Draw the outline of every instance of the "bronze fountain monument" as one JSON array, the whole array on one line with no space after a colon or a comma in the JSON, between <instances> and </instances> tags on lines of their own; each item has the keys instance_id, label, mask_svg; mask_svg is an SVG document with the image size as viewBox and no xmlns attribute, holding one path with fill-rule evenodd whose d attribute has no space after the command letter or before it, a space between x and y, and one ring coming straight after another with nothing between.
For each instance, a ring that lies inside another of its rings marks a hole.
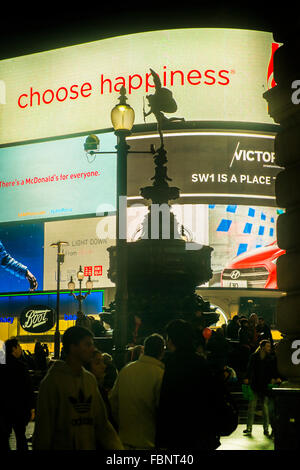
<instances>
[{"instance_id":1,"label":"bronze fountain monument","mask_svg":"<svg viewBox=\"0 0 300 470\"><path fill-rule=\"evenodd\" d=\"M183 118L167 118L164 113L174 113L178 108L170 90L162 87L158 75L150 68L156 86L154 94L146 96L150 108L148 112L144 114L144 118L153 113L157 122L157 127L160 138L160 147L156 150L152 144L151 149L155 166L155 174L151 179L153 184L139 189L143 198L151 201L142 225L140 238L136 241L127 243L128 272L127 276L128 294L128 343L142 344L143 339L154 332L163 334L165 326L170 320L180 318L203 327L208 326L218 321L218 316L210 307L209 302L205 302L195 291L196 287L209 281L212 277L211 262L211 247L198 244L186 239L186 231L177 221L171 210L170 201L180 198L180 188L169 186L170 179L167 174L167 151L164 145L162 129L165 123L169 121L183 121ZM113 246L108 249L110 257L110 267L108 271L108 277L112 282L116 282L116 248ZM112 321L116 303L112 302L104 311L111 313ZM134 333L137 323L139 324L138 333ZM164 208L161 212L157 211L157 207ZM189 249L185 249L189 243Z\"/></svg>"}]
</instances>

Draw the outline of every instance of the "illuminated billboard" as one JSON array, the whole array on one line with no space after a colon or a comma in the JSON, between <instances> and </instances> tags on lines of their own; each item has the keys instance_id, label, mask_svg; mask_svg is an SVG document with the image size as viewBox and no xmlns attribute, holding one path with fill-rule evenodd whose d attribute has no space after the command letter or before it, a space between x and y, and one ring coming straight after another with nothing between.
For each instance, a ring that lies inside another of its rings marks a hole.
<instances>
[{"instance_id":1,"label":"illuminated billboard","mask_svg":"<svg viewBox=\"0 0 300 470\"><path fill-rule=\"evenodd\" d=\"M69 139L63 139L37 143L0 148L0 222L6 222L86 215L91 213L96 214L98 206L107 204L115 208L116 200L116 154L93 157L86 155L84 151L84 137L74 137ZM116 138L113 133L99 135L102 150L115 152Z\"/></svg>"},{"instance_id":2,"label":"illuminated billboard","mask_svg":"<svg viewBox=\"0 0 300 470\"><path fill-rule=\"evenodd\" d=\"M0 149L1 168L0 187L0 223L17 221L99 215L116 210L116 153L92 156L85 153L83 148L85 137L76 137L32 144L8 147ZM274 187L275 177L281 169L275 164L274 135L264 133L202 130L190 132L186 131L165 133L165 143L168 154L168 174L172 179L172 185L179 187L181 191L181 203L226 203L230 201L236 204L276 205ZM128 198L130 204L141 202L140 187L147 186L154 173L154 162L151 154L128 154ZM129 145L134 152L149 150L149 143L159 145L158 134L140 134L128 138ZM112 133L100 134L101 150L114 152L117 137Z\"/></svg>"},{"instance_id":3,"label":"illuminated billboard","mask_svg":"<svg viewBox=\"0 0 300 470\"><path fill-rule=\"evenodd\" d=\"M115 232L111 228L115 228L115 216L54 221L49 222L0 224L0 236L1 244L6 254L4 258L0 249L0 292L10 292L27 291L30 287L22 269L13 268L12 263L23 266L31 272L37 279L39 291L49 291L57 289L57 250L50 245L62 239L68 243L64 248L64 262L61 266L61 288L67 290L71 275L77 284L77 272L81 264L85 276L84 287L89 275L93 281L93 289L115 286L108 278L107 273L109 266L109 256L107 248L115 244ZM4 260L7 256L11 258L7 264Z\"/></svg>"},{"instance_id":4,"label":"illuminated billboard","mask_svg":"<svg viewBox=\"0 0 300 470\"><path fill-rule=\"evenodd\" d=\"M144 124L143 98L154 91L154 83L151 76L150 67L159 75L162 86L172 91L178 105L179 115L187 121L230 121L254 123L273 123L262 95L267 89L274 85L273 74L273 54L278 45L274 43L272 33L237 29L207 28L187 28L139 33L111 38L0 61L1 96L0 103L0 145L107 129L111 129L110 112L116 102L121 86L125 86L130 103L136 114L135 124ZM154 122L154 115L148 117L146 122Z\"/></svg>"},{"instance_id":5,"label":"illuminated billboard","mask_svg":"<svg viewBox=\"0 0 300 470\"><path fill-rule=\"evenodd\" d=\"M90 276L93 281L93 288L99 288L114 287L114 284L108 279L107 272L109 268L109 256L107 248L115 244L115 233L112 229L109 233L106 228L115 228L115 216L106 216L108 217L68 220L64 220L45 223L44 230L44 271L43 284L45 290L56 289L57 279L57 262L55 254L51 244L59 239L66 241L70 244L64 248L65 261L61 268L61 286L66 289L71 276L75 279L80 264L81 265L85 276Z\"/></svg>"},{"instance_id":6,"label":"illuminated billboard","mask_svg":"<svg viewBox=\"0 0 300 470\"><path fill-rule=\"evenodd\" d=\"M178 105L176 116L186 121L176 126L176 130L163 132L168 160L168 175L172 180L169 185L180 187L180 199L171 202L175 213L194 241L214 247L212 261L213 277L207 287L252 288L276 288L276 262L281 253L276 244L276 220L278 215L274 187L275 177L281 169L275 164L274 135L267 124L273 124L262 93L275 84L273 76L273 55L278 46L269 32L214 28L187 28L127 35L0 61L0 251L2 268L0 272L1 292L28 291L28 282L22 274L26 268L36 276L41 291L55 290L56 286L56 251L49 245L61 239L68 242L61 274L61 288L66 289L70 276L75 276L80 264L99 289L114 287L107 275L109 260L107 248L115 244L116 178L116 137L111 129L110 112L116 103L121 86L126 86L128 101L135 111L135 122L144 132L135 132L127 141L134 152L150 150L150 144L159 145L158 134L146 130L143 111L148 111L145 96L155 93L150 67L159 75L162 86L171 90ZM140 193L141 187L150 185L154 170L152 154L128 154L128 241L138 239L140 222L147 209ZM112 154L92 156L84 153L84 141L90 133L96 133L101 142L100 150ZM103 222L109 226L106 235L98 226ZM152 113L145 121L150 124L156 122ZM199 215L194 219L193 210Z\"/></svg>"},{"instance_id":7,"label":"illuminated billboard","mask_svg":"<svg viewBox=\"0 0 300 470\"><path fill-rule=\"evenodd\" d=\"M275 206L275 178L281 168L276 165L274 149L274 134L258 133L247 131L231 131L211 130L183 131L177 132L164 132L164 138L168 161L168 175L172 180L171 185L180 188L181 203L225 203L266 205ZM128 194L130 203L145 202L140 195L140 188L149 185L150 178L154 175L154 164L152 155L146 155L132 154L128 159ZM137 135L127 138L132 150L136 152L148 148L150 143L159 146L159 137L150 133Z\"/></svg>"},{"instance_id":8,"label":"illuminated billboard","mask_svg":"<svg viewBox=\"0 0 300 470\"><path fill-rule=\"evenodd\" d=\"M275 163L274 134L229 130L204 130L167 132L164 135L168 161L168 176L173 179L170 184L180 188L180 199L171 202L180 222L191 233L193 241L214 247L212 258L213 279L209 282L210 287L276 288L276 260L281 253L276 244L276 221L278 213L275 196L275 178L280 169ZM106 288L115 286L108 278L109 259L107 248L115 243L116 159L115 154L91 157L85 154L83 147L85 137L76 137L33 144L1 148L3 167L2 180L24 181L25 185L1 186L1 212L0 239L5 249L12 257L30 270L37 278L40 290L52 290L56 288L56 255L50 245L58 240L67 241L65 262L62 266L61 285L66 288L71 276L75 276L80 264L84 268L86 275L91 275L97 288ZM149 185L155 170L152 154L128 154L128 241L137 240L141 222L147 210L145 201L140 195L140 188ZM4 269L0 271L1 292L23 291L28 289L28 280ZM150 144L159 145L158 134L140 133L127 138L131 149L137 152L148 149ZM32 183L27 174L45 175L50 172L66 176L63 180ZM99 135L103 150L114 150L115 136L111 133ZM98 176L83 178L97 172Z\"/></svg>"},{"instance_id":9,"label":"illuminated billboard","mask_svg":"<svg viewBox=\"0 0 300 470\"><path fill-rule=\"evenodd\" d=\"M188 240L199 244L208 245L213 248L211 263L213 275L206 287L269 289L277 289L277 282L276 273L278 257L285 252L278 248L276 238L276 224L278 215L283 211L277 208L252 205L222 204L175 204L171 206L180 227L184 226L184 233ZM133 205L128 210L128 241L135 242L142 232L141 228L144 216L148 212L146 208Z\"/></svg>"},{"instance_id":10,"label":"illuminated billboard","mask_svg":"<svg viewBox=\"0 0 300 470\"><path fill-rule=\"evenodd\" d=\"M189 240L212 247L212 265L213 277L206 286L211 287L248 288L264 288L277 289L276 270L277 259L284 252L278 248L276 241L276 223L278 215L282 211L273 207L249 205L223 204L173 204L172 209L180 225L184 226L185 233ZM116 216L108 216L30 223L0 224L0 239L7 252L17 262L27 267L37 279L40 291L56 290L57 281L57 251L50 245L60 240L68 242L68 246L64 247L65 258L61 268L61 288L66 290L71 277L76 280L76 274L81 264L86 279L90 276L93 281L94 288L99 289L114 287L107 274L109 267L109 255L107 249L115 244ZM2 264L0 271L0 292L28 291L29 285L27 280ZM135 242L141 235L141 226L148 207L134 205L128 208L128 242Z\"/></svg>"}]
</instances>

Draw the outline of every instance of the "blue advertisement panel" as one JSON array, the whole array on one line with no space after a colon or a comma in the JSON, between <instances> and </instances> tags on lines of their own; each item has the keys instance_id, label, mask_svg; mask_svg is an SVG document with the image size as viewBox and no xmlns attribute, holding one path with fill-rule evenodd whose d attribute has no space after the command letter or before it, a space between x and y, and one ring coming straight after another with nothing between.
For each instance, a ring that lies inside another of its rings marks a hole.
<instances>
[{"instance_id":1,"label":"blue advertisement panel","mask_svg":"<svg viewBox=\"0 0 300 470\"><path fill-rule=\"evenodd\" d=\"M57 296L56 292L47 292L41 293L37 292L35 293L12 295L0 295L0 317L3 323L12 323L15 317L19 317L24 308L41 304L56 309L56 300ZM87 297L84 302L84 313L87 315L95 315L102 312L104 298L104 294L103 290L94 290ZM78 310L78 304L69 292L62 291L60 294L60 312L65 320L69 320L75 316ZM74 293L78 294L77 289Z\"/></svg>"},{"instance_id":2,"label":"blue advertisement panel","mask_svg":"<svg viewBox=\"0 0 300 470\"><path fill-rule=\"evenodd\" d=\"M96 214L98 206L107 204L115 208L116 180L116 157L115 153L116 137L113 133L99 135L101 151L112 151L112 154L91 157L85 153L84 148L85 137L78 137L4 148L0 148L0 223L5 222L52 218Z\"/></svg>"},{"instance_id":3,"label":"blue advertisement panel","mask_svg":"<svg viewBox=\"0 0 300 470\"><path fill-rule=\"evenodd\" d=\"M38 289L43 291L43 275L44 253L44 225L41 221L34 223L0 224L0 292L17 292L29 290L29 283L25 276L26 268L35 276L38 282Z\"/></svg>"}]
</instances>

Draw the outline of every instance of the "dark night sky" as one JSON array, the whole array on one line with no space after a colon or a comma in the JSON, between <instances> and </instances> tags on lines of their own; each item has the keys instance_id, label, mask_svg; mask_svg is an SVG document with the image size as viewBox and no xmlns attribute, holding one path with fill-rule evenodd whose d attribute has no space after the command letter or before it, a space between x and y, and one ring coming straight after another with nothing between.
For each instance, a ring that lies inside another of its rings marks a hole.
<instances>
[{"instance_id":1,"label":"dark night sky","mask_svg":"<svg viewBox=\"0 0 300 470\"><path fill-rule=\"evenodd\" d=\"M275 2L251 2L249 6L245 5L236 7L236 3L225 2L221 4L214 2L212 7L203 7L203 3L179 2L183 6L178 6L178 2L167 2L161 3L149 0L146 7L134 0L126 3L127 8L120 6L111 0L110 6L105 6L102 2L98 2L96 7L89 3L78 3L62 10L62 1L57 6L53 3L39 4L40 9L27 3L22 8L15 4L1 14L0 37L0 59L91 41L116 35L159 29L191 27L231 27L272 31L276 28L283 27L290 29L290 22L300 16L295 13L295 7L290 11L281 6L280 12L275 6ZM298 28L300 33L300 22Z\"/></svg>"}]
</instances>

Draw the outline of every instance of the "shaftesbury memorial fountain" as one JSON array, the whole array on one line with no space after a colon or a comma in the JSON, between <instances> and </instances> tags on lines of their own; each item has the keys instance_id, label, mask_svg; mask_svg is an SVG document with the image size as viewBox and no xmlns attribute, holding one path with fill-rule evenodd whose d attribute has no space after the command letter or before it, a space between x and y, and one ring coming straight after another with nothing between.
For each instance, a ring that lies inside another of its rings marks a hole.
<instances>
[{"instance_id":1,"label":"shaftesbury memorial fountain","mask_svg":"<svg viewBox=\"0 0 300 470\"><path fill-rule=\"evenodd\" d=\"M163 333L166 325L172 319L181 318L204 327L216 322L219 316L210 309L209 302L204 302L202 298L194 292L196 287L209 281L212 276L211 263L211 247L198 244L186 239L184 227L179 224L171 211L170 202L180 197L180 188L169 186L170 179L167 174L167 151L164 145L162 130L165 122L183 120L176 118L167 118L163 113L174 113L178 108L170 90L161 87L160 79L156 73L150 69L155 83L155 94L146 97L150 108L148 113L143 112L145 117L153 113L157 121L158 132L160 137L160 146L157 150L151 145L155 168L152 185L141 188L140 193L143 198L152 202L148 207L148 213L143 220L140 238L136 241L127 243L128 263L128 344L133 342L136 325L140 325L135 340L139 345L146 336L154 332ZM112 282L116 282L116 247L108 248L110 259L110 268L108 272L108 276ZM106 311L114 313L114 302Z\"/></svg>"}]
</instances>

